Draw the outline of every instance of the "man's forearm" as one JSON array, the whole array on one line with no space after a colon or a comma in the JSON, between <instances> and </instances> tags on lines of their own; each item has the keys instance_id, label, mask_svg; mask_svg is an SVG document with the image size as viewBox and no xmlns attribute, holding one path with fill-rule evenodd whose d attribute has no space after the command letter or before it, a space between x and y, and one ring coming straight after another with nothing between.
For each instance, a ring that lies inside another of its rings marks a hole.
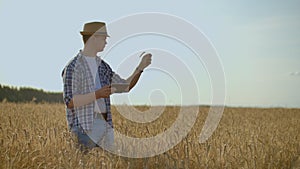
<instances>
[{"instance_id":1,"label":"man's forearm","mask_svg":"<svg viewBox=\"0 0 300 169\"><path fill-rule=\"evenodd\" d=\"M128 83L129 83L129 91L135 86L138 81L140 77L142 72L144 71L142 70L141 70L138 68L136 68L132 75L125 81Z\"/></svg>"},{"instance_id":2,"label":"man's forearm","mask_svg":"<svg viewBox=\"0 0 300 169\"><path fill-rule=\"evenodd\" d=\"M110 85L107 85L103 87L102 88L90 93L78 95L74 95L70 102L68 103L67 107L70 108L78 107L86 105L91 103L97 99L102 98L107 98L109 97L111 93L111 89Z\"/></svg>"},{"instance_id":3,"label":"man's forearm","mask_svg":"<svg viewBox=\"0 0 300 169\"><path fill-rule=\"evenodd\" d=\"M88 104L91 103L96 100L96 97L94 92L90 92L92 93L89 93L81 95L74 95L74 96L71 100L67 106L69 108L71 108L83 106Z\"/></svg>"}]
</instances>

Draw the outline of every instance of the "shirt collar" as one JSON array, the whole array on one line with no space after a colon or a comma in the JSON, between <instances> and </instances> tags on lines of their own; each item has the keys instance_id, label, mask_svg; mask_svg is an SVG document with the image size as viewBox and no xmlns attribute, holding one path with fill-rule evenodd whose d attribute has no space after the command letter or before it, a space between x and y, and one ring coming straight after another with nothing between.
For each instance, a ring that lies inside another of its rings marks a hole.
<instances>
[{"instance_id":1,"label":"shirt collar","mask_svg":"<svg viewBox=\"0 0 300 169\"><path fill-rule=\"evenodd\" d=\"M102 60L101 57L97 56L96 55L96 60L98 67L100 65ZM79 50L78 56L81 58L84 58L85 55L82 54L82 50Z\"/></svg>"}]
</instances>

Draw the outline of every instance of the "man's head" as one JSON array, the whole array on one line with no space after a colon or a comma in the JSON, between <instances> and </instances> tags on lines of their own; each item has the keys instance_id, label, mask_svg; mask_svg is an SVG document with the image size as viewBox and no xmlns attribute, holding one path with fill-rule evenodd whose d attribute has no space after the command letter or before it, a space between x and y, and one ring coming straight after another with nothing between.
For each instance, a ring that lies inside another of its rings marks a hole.
<instances>
[{"instance_id":1,"label":"man's head","mask_svg":"<svg viewBox=\"0 0 300 169\"><path fill-rule=\"evenodd\" d=\"M80 32L82 36L84 44L86 45L88 43L95 45L96 45L95 47L99 48L99 51L102 51L106 43L106 37L109 37L108 32L107 34L106 26L104 22L89 22L84 25L83 31Z\"/></svg>"}]
</instances>

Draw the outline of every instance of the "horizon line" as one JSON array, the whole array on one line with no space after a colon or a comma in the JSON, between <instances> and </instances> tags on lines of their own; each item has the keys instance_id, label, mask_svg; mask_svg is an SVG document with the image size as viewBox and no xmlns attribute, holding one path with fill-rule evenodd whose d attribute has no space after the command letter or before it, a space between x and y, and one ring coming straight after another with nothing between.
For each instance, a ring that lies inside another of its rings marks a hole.
<instances>
[{"instance_id":1,"label":"horizon line","mask_svg":"<svg viewBox=\"0 0 300 169\"><path fill-rule=\"evenodd\" d=\"M300 109L300 106L296 106L280 105L254 105L248 104L250 105L243 104L245 105L239 104L232 104L216 105L212 105L205 103L203 104L168 104L162 105L156 104L152 105L146 104L141 104L129 105L131 106L184 106L184 107L188 106L192 106L209 107L219 107L236 108L276 108L295 109ZM42 90L43 92L50 93L54 93L58 94L59 93L63 93L63 91L56 91L46 90L42 88L39 88L27 86L17 86L6 84L4 84L0 83L0 87L1 86L12 88L17 88L19 91L21 87L22 88L28 88L38 90ZM128 105L129 104L123 103L115 103L111 105L115 105L120 106L124 105Z\"/></svg>"}]
</instances>

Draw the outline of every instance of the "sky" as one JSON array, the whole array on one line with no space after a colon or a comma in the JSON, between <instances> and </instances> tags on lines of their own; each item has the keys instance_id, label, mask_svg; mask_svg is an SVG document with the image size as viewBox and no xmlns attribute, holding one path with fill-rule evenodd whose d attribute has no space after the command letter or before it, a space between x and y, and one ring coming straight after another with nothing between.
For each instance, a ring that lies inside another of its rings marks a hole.
<instances>
[{"instance_id":1,"label":"sky","mask_svg":"<svg viewBox=\"0 0 300 169\"><path fill-rule=\"evenodd\" d=\"M29 0L25 1L7 0L0 0L0 18L1 22L0 33L0 47L1 51L0 72L0 84L22 87L32 87L49 91L62 91L61 71L64 67L78 52L83 46L79 32L81 31L84 23L91 21L105 21L108 25L108 32L112 33L112 40L108 39L108 44L112 41L113 35L119 32L110 31L109 23L114 23L129 16L146 13L159 13L176 17L197 28L207 39L215 49L222 67L216 67L222 69L226 80L224 104L228 106L279 107L300 107L300 9L300 1L287 0L259 1L177 1L172 0L158 1L84 1L45 1ZM157 34L144 34L137 36L132 36L115 45L109 52L102 54L104 60L108 62L115 71L125 78L129 76L140 61L139 54L143 51L151 52L153 56L153 61L149 68L145 70L136 87L128 94L113 95L112 100L114 104L182 104L186 105L199 104L211 104L213 94L220 90L212 88L212 78L203 60L194 59L198 56L189 48L175 39ZM125 32L129 26L124 25ZM184 35L190 35L187 30ZM162 27L166 26L163 22Z\"/></svg>"}]
</instances>

